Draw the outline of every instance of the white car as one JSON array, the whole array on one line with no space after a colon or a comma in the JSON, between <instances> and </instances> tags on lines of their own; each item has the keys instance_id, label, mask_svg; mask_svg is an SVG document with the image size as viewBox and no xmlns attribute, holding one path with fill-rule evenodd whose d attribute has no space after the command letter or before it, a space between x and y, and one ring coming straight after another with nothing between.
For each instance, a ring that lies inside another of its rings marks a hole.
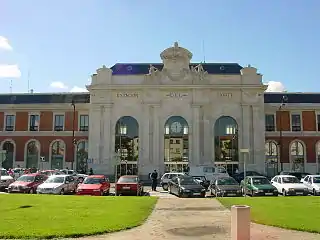
<instances>
[{"instance_id":1,"label":"white car","mask_svg":"<svg viewBox=\"0 0 320 240\"><path fill-rule=\"evenodd\" d=\"M278 192L282 194L283 196L294 195L302 195L307 196L309 193L308 188L302 183L300 181L297 177L289 175L277 175L271 179L271 182L273 186L277 188Z\"/></svg>"},{"instance_id":2,"label":"white car","mask_svg":"<svg viewBox=\"0 0 320 240\"><path fill-rule=\"evenodd\" d=\"M160 184L165 192L166 191L168 190L168 184L171 180L172 178L177 176L180 175L185 175L185 173L181 172L169 172L171 173L166 173L163 175L162 176L160 180Z\"/></svg>"},{"instance_id":3,"label":"white car","mask_svg":"<svg viewBox=\"0 0 320 240\"><path fill-rule=\"evenodd\" d=\"M8 188L9 185L14 182L14 180L8 173L6 169L2 168L1 170L0 187L0 191L2 191Z\"/></svg>"},{"instance_id":4,"label":"white car","mask_svg":"<svg viewBox=\"0 0 320 240\"><path fill-rule=\"evenodd\" d=\"M38 186L37 191L38 194L58 194L62 195L68 193L75 193L77 188L78 182L73 176L67 175L54 175L49 177L46 181Z\"/></svg>"},{"instance_id":5,"label":"white car","mask_svg":"<svg viewBox=\"0 0 320 240\"><path fill-rule=\"evenodd\" d=\"M308 188L309 192L313 194L315 196L320 195L320 175L307 175L302 181L304 185Z\"/></svg>"}]
</instances>

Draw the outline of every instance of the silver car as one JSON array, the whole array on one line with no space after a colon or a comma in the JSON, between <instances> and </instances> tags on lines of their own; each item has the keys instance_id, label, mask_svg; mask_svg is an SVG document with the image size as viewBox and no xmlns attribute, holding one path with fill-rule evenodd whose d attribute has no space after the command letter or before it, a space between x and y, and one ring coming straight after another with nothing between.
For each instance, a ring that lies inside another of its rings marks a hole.
<instances>
[{"instance_id":1,"label":"silver car","mask_svg":"<svg viewBox=\"0 0 320 240\"><path fill-rule=\"evenodd\" d=\"M38 186L37 191L38 194L59 194L61 195L69 193L75 193L78 185L78 181L73 176L67 175L53 175L48 178L45 182Z\"/></svg>"}]
</instances>

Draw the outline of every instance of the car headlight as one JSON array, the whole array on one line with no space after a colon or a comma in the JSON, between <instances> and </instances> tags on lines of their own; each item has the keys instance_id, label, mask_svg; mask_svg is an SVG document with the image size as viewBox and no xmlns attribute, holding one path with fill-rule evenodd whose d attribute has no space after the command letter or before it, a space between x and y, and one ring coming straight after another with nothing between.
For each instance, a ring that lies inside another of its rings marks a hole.
<instances>
[{"instance_id":1,"label":"car headlight","mask_svg":"<svg viewBox=\"0 0 320 240\"><path fill-rule=\"evenodd\" d=\"M295 191L295 189L293 188L289 188L288 191Z\"/></svg>"}]
</instances>

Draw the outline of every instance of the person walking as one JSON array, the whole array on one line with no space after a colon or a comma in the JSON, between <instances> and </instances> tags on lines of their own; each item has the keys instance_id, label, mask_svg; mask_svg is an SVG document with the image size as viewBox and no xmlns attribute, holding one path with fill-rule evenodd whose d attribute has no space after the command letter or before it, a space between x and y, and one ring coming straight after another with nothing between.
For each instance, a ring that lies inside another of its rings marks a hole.
<instances>
[{"instance_id":1,"label":"person walking","mask_svg":"<svg viewBox=\"0 0 320 240\"><path fill-rule=\"evenodd\" d=\"M155 171L151 174L152 186L152 191L156 191L157 184L158 174L156 170L153 170Z\"/></svg>"}]
</instances>

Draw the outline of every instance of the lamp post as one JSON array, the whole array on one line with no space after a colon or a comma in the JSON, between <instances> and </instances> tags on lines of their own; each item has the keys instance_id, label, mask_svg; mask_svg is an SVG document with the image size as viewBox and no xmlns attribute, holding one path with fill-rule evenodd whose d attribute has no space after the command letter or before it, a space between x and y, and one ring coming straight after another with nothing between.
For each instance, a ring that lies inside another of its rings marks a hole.
<instances>
[{"instance_id":1,"label":"lamp post","mask_svg":"<svg viewBox=\"0 0 320 240\"><path fill-rule=\"evenodd\" d=\"M283 153L283 137L282 130L283 132L282 125L282 110L285 105L288 101L288 97L284 95L281 99L281 103L279 107L280 116L279 117L279 122L280 126L279 131L279 136L280 158L280 171L283 171L283 163L282 159ZM279 162L277 165L277 170L278 168L278 166Z\"/></svg>"},{"instance_id":2,"label":"lamp post","mask_svg":"<svg viewBox=\"0 0 320 240\"><path fill-rule=\"evenodd\" d=\"M73 99L71 105L73 108L73 114L72 131L72 149L73 153L72 164L71 168L73 171L74 167L75 151L76 140L75 139L75 123L76 115L75 117L76 113L76 108L74 100Z\"/></svg>"}]
</instances>

